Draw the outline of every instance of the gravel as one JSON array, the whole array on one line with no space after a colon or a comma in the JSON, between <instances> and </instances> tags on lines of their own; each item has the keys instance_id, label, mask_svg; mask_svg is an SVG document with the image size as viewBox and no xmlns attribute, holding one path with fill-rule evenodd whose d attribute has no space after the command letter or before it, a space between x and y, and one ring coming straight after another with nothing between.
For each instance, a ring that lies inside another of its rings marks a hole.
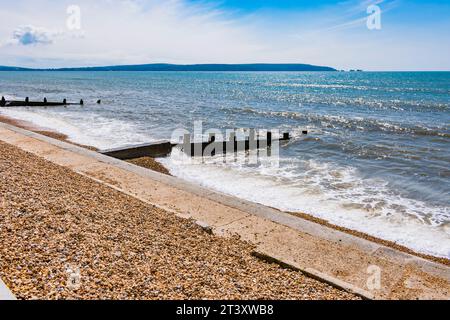
<instances>
[{"instance_id":1,"label":"gravel","mask_svg":"<svg viewBox=\"0 0 450 320\"><path fill-rule=\"evenodd\" d=\"M179 218L169 213L140 202L136 199L102 185L62 167L57 166L8 144L0 143L0 277L19 299L358 299L353 295L336 289L328 285L277 265L264 262L251 255L253 247L236 238L222 238L209 234L193 222Z\"/></svg>"},{"instance_id":2,"label":"gravel","mask_svg":"<svg viewBox=\"0 0 450 320\"><path fill-rule=\"evenodd\" d=\"M153 158L149 157L140 157L142 158L130 159L132 160L127 160L127 162L155 171L168 175L171 175L167 168L166 169L163 165Z\"/></svg>"}]
</instances>

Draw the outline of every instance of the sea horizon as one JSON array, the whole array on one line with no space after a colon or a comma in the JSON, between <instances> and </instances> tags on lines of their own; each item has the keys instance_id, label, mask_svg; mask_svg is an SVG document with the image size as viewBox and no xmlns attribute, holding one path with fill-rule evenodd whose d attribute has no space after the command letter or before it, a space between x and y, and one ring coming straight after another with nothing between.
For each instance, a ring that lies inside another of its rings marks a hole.
<instances>
[{"instance_id":1,"label":"sea horizon","mask_svg":"<svg viewBox=\"0 0 450 320\"><path fill-rule=\"evenodd\" d=\"M348 69L345 69L333 66L318 66L306 63L290 62L279 63L275 62L260 62L238 63L214 63L176 64L164 62L155 62L151 63L128 64L108 65L101 64L97 65L73 66L43 67L31 67L12 65L0 65L0 72L70 72L100 72L104 71L119 72L127 72L131 71L142 72L325 72L323 71L312 71L308 70L302 71L233 71L216 70L214 71L190 70L116 70L100 70L103 68L129 67L144 66L151 66L162 65L183 67L188 66L241 66L264 65L277 65L282 66L291 65L304 66L323 67L333 69L328 72L360 72L383 73L387 72L394 73L410 72L423 73L443 73L450 72L450 69L436 69L424 70L406 69L402 70L390 69L381 70L361 69L356 67Z\"/></svg>"}]
</instances>

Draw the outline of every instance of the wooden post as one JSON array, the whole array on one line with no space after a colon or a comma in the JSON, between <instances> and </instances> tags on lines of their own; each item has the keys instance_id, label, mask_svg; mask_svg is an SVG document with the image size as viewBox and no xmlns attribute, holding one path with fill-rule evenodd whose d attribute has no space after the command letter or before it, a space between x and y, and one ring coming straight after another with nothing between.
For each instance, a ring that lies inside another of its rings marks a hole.
<instances>
[{"instance_id":1,"label":"wooden post","mask_svg":"<svg viewBox=\"0 0 450 320\"><path fill-rule=\"evenodd\" d=\"M289 132L285 132L287 133L283 133L283 140L289 140L290 139L290 135Z\"/></svg>"},{"instance_id":2,"label":"wooden post","mask_svg":"<svg viewBox=\"0 0 450 320\"><path fill-rule=\"evenodd\" d=\"M269 148L272 144L272 133L273 132L269 131L267 133L267 145Z\"/></svg>"},{"instance_id":3,"label":"wooden post","mask_svg":"<svg viewBox=\"0 0 450 320\"><path fill-rule=\"evenodd\" d=\"M303 130L302 133L302 134L307 135L308 133L308 131L307 130Z\"/></svg>"}]
</instances>

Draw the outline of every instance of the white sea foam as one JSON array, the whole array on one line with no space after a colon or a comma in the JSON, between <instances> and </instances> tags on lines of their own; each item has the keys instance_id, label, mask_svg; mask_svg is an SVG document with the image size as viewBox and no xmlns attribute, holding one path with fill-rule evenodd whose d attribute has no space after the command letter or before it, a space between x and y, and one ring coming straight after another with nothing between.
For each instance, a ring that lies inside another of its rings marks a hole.
<instances>
[{"instance_id":1,"label":"white sea foam","mask_svg":"<svg viewBox=\"0 0 450 320\"><path fill-rule=\"evenodd\" d=\"M69 111L63 111L54 109L8 108L1 109L2 114L17 119L29 122L41 127L49 129L67 135L69 139L74 142L95 147L101 149L111 148L131 144L135 144L147 142L155 140L151 136L138 132L137 128L129 122L112 118L106 118L87 111L83 113L72 113Z\"/></svg>"},{"instance_id":2,"label":"white sea foam","mask_svg":"<svg viewBox=\"0 0 450 320\"><path fill-rule=\"evenodd\" d=\"M221 157L209 159L205 163L180 161L184 154L175 150L170 158L160 160L174 175L215 190L286 211L297 212L304 212L338 225L362 232L403 245L419 252L437 256L450 258L450 226L444 222L450 218L449 208L431 207L419 201L402 197L393 193L382 180L364 180L360 178L357 171L351 168L340 168L310 160L300 165L306 170L299 173L297 159L285 159L281 167L260 166L254 167L231 163L223 164Z\"/></svg>"}]
</instances>

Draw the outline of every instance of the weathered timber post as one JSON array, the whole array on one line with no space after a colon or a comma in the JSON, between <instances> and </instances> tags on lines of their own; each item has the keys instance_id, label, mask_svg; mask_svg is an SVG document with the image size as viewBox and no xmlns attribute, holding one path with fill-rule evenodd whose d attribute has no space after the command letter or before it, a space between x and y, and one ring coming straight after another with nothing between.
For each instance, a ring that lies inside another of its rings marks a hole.
<instances>
[{"instance_id":1,"label":"weathered timber post","mask_svg":"<svg viewBox=\"0 0 450 320\"><path fill-rule=\"evenodd\" d=\"M269 131L267 133L267 147L270 147L272 144L272 133L273 132Z\"/></svg>"}]
</instances>

